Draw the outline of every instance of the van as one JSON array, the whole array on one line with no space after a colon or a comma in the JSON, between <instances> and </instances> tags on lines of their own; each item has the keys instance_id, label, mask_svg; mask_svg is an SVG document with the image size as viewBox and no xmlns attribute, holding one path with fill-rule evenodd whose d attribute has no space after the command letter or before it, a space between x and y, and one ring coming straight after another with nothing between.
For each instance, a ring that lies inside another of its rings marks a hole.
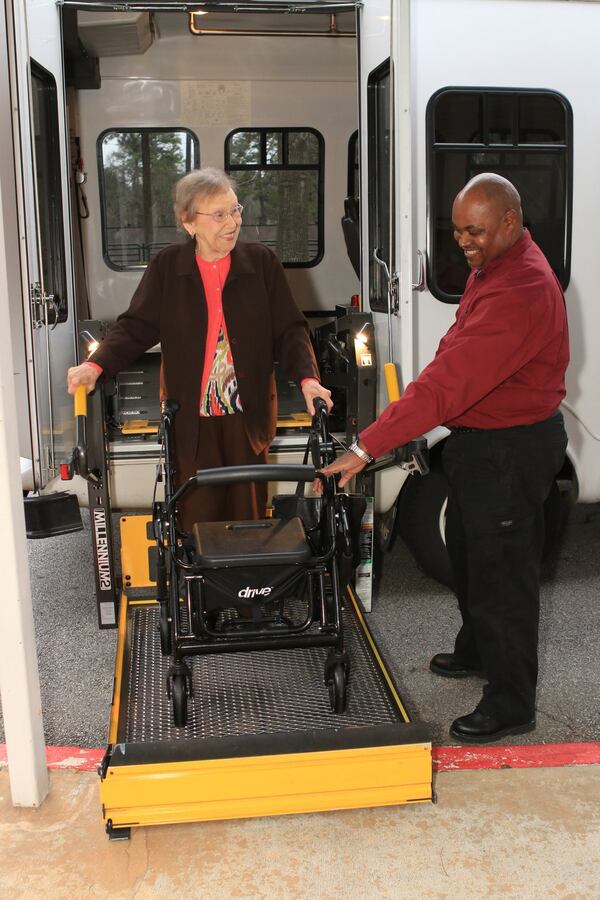
<instances>
[{"instance_id":1,"label":"van","mask_svg":"<svg viewBox=\"0 0 600 900\"><path fill-rule=\"evenodd\" d=\"M59 466L75 442L72 403L65 390L65 372L128 304L147 262L161 247L178 239L171 210L171 185L183 173L202 164L226 168L235 179L244 212L242 238L267 242L279 255L296 300L309 319L323 358L351 348L355 333L336 334L336 321L372 323L373 347L361 381L370 396L359 403L338 391L339 409L354 408L340 425L341 434L358 431L427 365L453 318L468 272L451 236L450 211L454 194L478 171L496 171L512 180L522 195L526 222L566 290L573 352L564 411L569 438L568 456L546 509L548 535L558 533L566 499L600 500L598 357L593 344L600 314L594 293L595 147L600 125L592 87L600 75L595 39L600 19L598 4L581 0L395 0L219 3L129 3L77 0L7 0L0 101L5 114L1 151L3 251L10 285L11 329L23 469L32 475L25 487L44 493L57 489ZM428 434L431 473L421 478L396 467L383 471L363 489L373 494L378 531L385 547L398 529L426 572L449 584L450 576L444 542L445 483L439 457L447 431L441 427ZM118 510L148 506L158 450L152 436L127 427L156 403L157 347L139 371L118 378L113 408L118 428L109 434L111 501ZM303 432L282 427L272 450L273 458L302 454ZM282 381L281 400L296 415L293 390Z\"/></svg>"}]
</instances>

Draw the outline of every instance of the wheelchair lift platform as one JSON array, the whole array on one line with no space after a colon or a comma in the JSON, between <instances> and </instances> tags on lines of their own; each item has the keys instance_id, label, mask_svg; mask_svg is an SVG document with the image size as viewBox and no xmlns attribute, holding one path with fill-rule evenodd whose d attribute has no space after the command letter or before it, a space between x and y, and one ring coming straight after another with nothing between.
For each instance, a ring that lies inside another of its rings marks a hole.
<instances>
[{"instance_id":1,"label":"wheelchair lift platform","mask_svg":"<svg viewBox=\"0 0 600 900\"><path fill-rule=\"evenodd\" d=\"M190 699L187 726L176 728L165 688L170 660L162 655L158 628L159 604L141 595L152 583L148 574L148 553L144 543L148 517L125 517L121 523L123 574L127 588L121 597L114 690L107 750L100 768L103 817L110 839L129 838L131 827L423 802L432 801L431 741L425 725L411 722L366 624L356 596L348 589L343 615L346 647L351 662L346 712L333 713L322 677L326 648L281 649L199 655L188 660L193 670L194 696ZM134 529L142 540L133 540L123 529Z\"/></svg>"}]
</instances>

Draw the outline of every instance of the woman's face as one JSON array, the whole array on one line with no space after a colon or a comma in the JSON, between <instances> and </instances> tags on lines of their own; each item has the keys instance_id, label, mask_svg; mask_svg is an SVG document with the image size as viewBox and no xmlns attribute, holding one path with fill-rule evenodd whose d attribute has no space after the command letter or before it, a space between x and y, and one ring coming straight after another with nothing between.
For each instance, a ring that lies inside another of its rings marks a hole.
<instances>
[{"instance_id":1,"label":"woman's face","mask_svg":"<svg viewBox=\"0 0 600 900\"><path fill-rule=\"evenodd\" d=\"M204 260L213 261L227 256L236 244L241 225L241 214L236 208L238 202L237 197L232 189L209 196L196 196L188 221L183 223L186 230L190 235L195 237L199 254ZM213 218L213 213L226 214L224 219L220 221Z\"/></svg>"}]
</instances>

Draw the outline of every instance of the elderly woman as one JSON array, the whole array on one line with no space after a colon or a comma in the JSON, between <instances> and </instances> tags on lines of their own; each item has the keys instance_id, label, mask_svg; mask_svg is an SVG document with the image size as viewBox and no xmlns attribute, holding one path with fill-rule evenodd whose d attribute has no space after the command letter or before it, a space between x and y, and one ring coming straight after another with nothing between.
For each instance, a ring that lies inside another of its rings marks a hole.
<instances>
[{"instance_id":1,"label":"elderly woman","mask_svg":"<svg viewBox=\"0 0 600 900\"><path fill-rule=\"evenodd\" d=\"M300 386L310 415L314 413L313 400L321 396L331 409L330 392L321 385L306 321L294 302L281 265L271 250L259 243L237 243L243 214L231 180L225 173L211 167L190 172L176 183L174 194L175 216L191 240L164 248L149 264L126 312L113 324L103 342L88 361L67 371L69 394L82 384L91 392L102 372L112 377L157 343L161 344L164 394L180 404L174 427L176 482L178 486L199 468L264 463L275 432L277 404L273 362L279 361L288 377ZM201 487L186 493L180 510L182 526L189 530L194 522L262 518L265 513L267 486L263 482L219 487Z\"/></svg>"}]
</instances>

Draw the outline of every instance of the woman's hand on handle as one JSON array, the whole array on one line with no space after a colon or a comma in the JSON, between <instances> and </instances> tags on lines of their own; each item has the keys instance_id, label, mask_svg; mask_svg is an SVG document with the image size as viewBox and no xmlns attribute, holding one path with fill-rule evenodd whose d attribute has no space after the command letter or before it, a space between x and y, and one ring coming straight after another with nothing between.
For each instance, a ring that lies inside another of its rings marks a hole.
<instances>
[{"instance_id":1,"label":"woman's hand on handle","mask_svg":"<svg viewBox=\"0 0 600 900\"><path fill-rule=\"evenodd\" d=\"M301 389L305 400L307 411L312 416L316 415L313 401L318 397L322 398L327 406L327 412L329 413L333 407L333 403L331 399L331 392L320 384L316 379L307 379L301 384Z\"/></svg>"},{"instance_id":2,"label":"woman's hand on handle","mask_svg":"<svg viewBox=\"0 0 600 900\"><path fill-rule=\"evenodd\" d=\"M78 387L84 386L88 394L94 390L97 381L101 374L99 370L93 366L87 363L83 363L77 366L69 368L67 374L67 386L69 394L74 395Z\"/></svg>"}]
</instances>

